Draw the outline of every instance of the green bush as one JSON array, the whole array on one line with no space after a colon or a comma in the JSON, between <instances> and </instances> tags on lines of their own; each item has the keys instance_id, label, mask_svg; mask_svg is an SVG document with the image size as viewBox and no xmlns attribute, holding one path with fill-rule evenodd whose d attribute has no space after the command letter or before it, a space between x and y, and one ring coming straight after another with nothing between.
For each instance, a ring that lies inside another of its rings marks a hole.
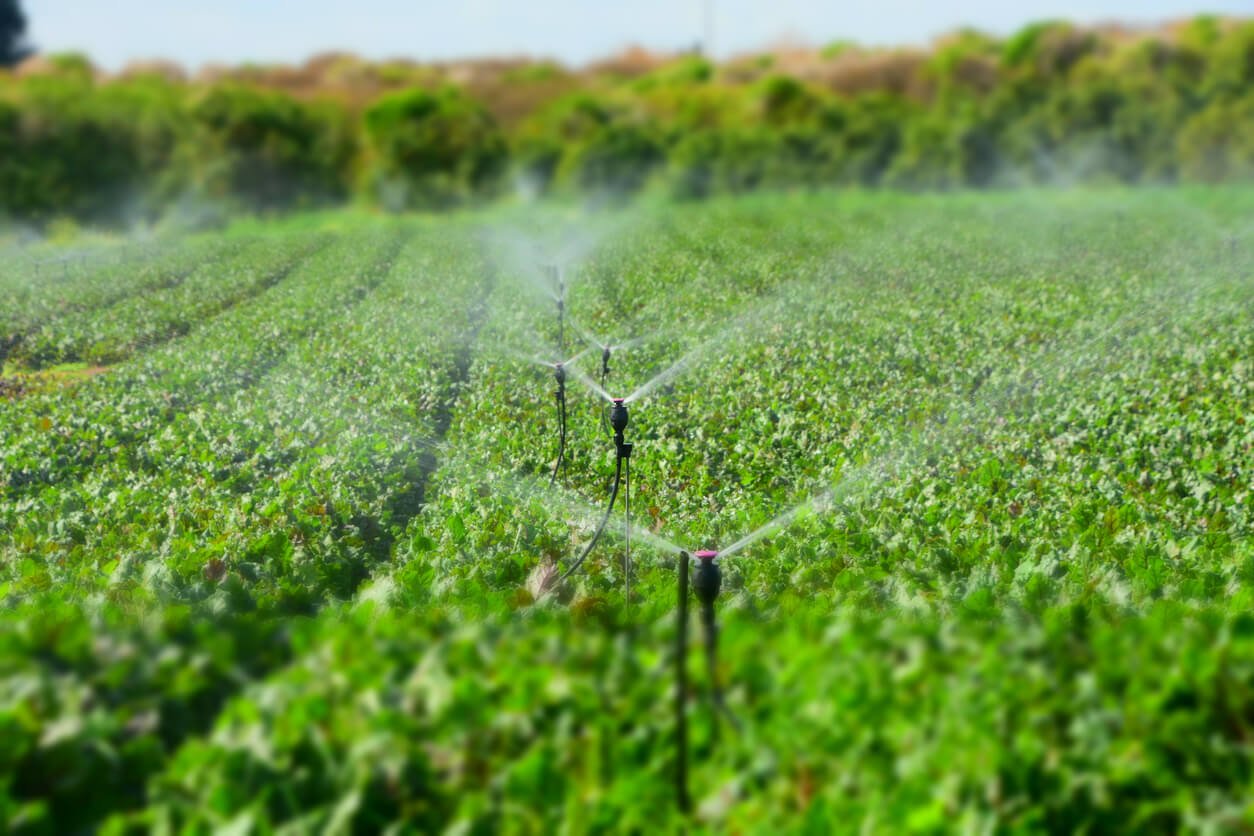
<instances>
[{"instance_id":1,"label":"green bush","mask_svg":"<svg viewBox=\"0 0 1254 836\"><path fill-rule=\"evenodd\" d=\"M877 185L901 149L905 129L915 118L913 106L898 96L876 93L862 96L828 109L823 117L828 129L834 132L837 145L837 176L840 182L858 185Z\"/></svg>"},{"instance_id":2,"label":"green bush","mask_svg":"<svg viewBox=\"0 0 1254 836\"><path fill-rule=\"evenodd\" d=\"M632 194L640 190L653 172L664 160L663 147L647 128L630 122L615 122L596 130L564 157L558 173L559 179L581 191L603 196L619 197Z\"/></svg>"},{"instance_id":3,"label":"green bush","mask_svg":"<svg viewBox=\"0 0 1254 836\"><path fill-rule=\"evenodd\" d=\"M785 76L772 76L760 83L754 91L757 116L763 123L773 126L782 126L810 122L819 116L823 104L821 99L798 80Z\"/></svg>"},{"instance_id":4,"label":"green bush","mask_svg":"<svg viewBox=\"0 0 1254 836\"><path fill-rule=\"evenodd\" d=\"M1254 179L1254 94L1248 94L1241 99L1217 102L1194 116L1182 129L1177 143L1182 177L1187 180L1206 182L1220 182L1231 179Z\"/></svg>"},{"instance_id":5,"label":"green bush","mask_svg":"<svg viewBox=\"0 0 1254 836\"><path fill-rule=\"evenodd\" d=\"M771 150L770 138L762 132L746 131L704 131L688 134L670 152L670 181L672 193L677 197L686 199L705 198L717 193L746 191L760 186L764 176L764 160Z\"/></svg>"},{"instance_id":6,"label":"green bush","mask_svg":"<svg viewBox=\"0 0 1254 836\"><path fill-rule=\"evenodd\" d=\"M368 109L365 115L365 131L370 160L365 182L370 198L390 209L447 207L495 192L507 161L507 149L504 138L488 111L452 86L437 91L411 90L387 96Z\"/></svg>"},{"instance_id":7,"label":"green bush","mask_svg":"<svg viewBox=\"0 0 1254 836\"><path fill-rule=\"evenodd\" d=\"M176 226L200 226L207 206L226 218L235 207L282 211L345 201L355 194L391 210L450 207L498 195L508 171L528 193L628 197L662 174L671 193L685 199L724 192L830 184L927 189L1104 181L1137 182L1250 178L1248 89L1254 88L1254 22L1201 15L1165 33L1117 36L1060 22L1034 23L1004 39L967 29L939 41L928 55L888 53L835 44L812 79L786 75L770 56L720 67L692 55L630 77L559 71L549 64L515 66L476 84L483 102L454 87L402 91L368 103L362 113L342 102L309 102L263 88L270 76L259 68L204 89L150 75L104 84L86 57L72 54L40 57L37 76L0 76L0 216L43 225L61 217L94 224L177 218ZM415 84L412 68L375 66L377 83Z\"/></svg>"},{"instance_id":8,"label":"green bush","mask_svg":"<svg viewBox=\"0 0 1254 836\"><path fill-rule=\"evenodd\" d=\"M352 161L356 152L354 132L345 110L331 103L305 103L285 95L239 85L223 85L210 90L191 105L192 136L183 153L193 183L206 196L264 210L308 207L342 200L348 194Z\"/></svg>"},{"instance_id":9,"label":"green bush","mask_svg":"<svg viewBox=\"0 0 1254 836\"><path fill-rule=\"evenodd\" d=\"M558 100L522 125L519 130L520 168L524 175L535 180L545 190L553 186L600 197L618 198L638 192L666 159L665 144L660 132L642 108L629 106L620 99L579 94Z\"/></svg>"},{"instance_id":10,"label":"green bush","mask_svg":"<svg viewBox=\"0 0 1254 836\"><path fill-rule=\"evenodd\" d=\"M144 164L158 142L152 121L141 118L143 108L119 107L122 97L111 91L99 91L80 78L51 76L30 79L0 99L0 212L25 220L44 223L62 214L98 223L112 223L125 218L129 207L141 198L147 174Z\"/></svg>"}]
</instances>

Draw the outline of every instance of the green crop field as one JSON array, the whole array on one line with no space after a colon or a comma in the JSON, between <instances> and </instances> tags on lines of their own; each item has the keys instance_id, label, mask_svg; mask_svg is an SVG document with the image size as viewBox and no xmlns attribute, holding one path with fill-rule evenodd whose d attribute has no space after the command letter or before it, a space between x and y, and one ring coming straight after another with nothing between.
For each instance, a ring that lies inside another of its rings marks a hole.
<instances>
[{"instance_id":1,"label":"green crop field","mask_svg":"<svg viewBox=\"0 0 1254 836\"><path fill-rule=\"evenodd\" d=\"M560 833L1249 832L1254 815L1254 190L1161 188L911 196L867 193L757 196L586 214L549 206L406 219L332 212L185 238L0 246L0 831L8 833ZM693 598L684 692L676 684L677 550L723 550L715 690ZM595 535L616 467L600 389L629 399L630 482L580 570L558 582ZM603 379L599 347L567 365L565 462L553 479L559 432L553 363L584 351L594 339L618 344ZM680 814L676 788L676 693L686 699L691 814ZM557 296L565 295L564 351L558 350Z\"/></svg>"}]
</instances>

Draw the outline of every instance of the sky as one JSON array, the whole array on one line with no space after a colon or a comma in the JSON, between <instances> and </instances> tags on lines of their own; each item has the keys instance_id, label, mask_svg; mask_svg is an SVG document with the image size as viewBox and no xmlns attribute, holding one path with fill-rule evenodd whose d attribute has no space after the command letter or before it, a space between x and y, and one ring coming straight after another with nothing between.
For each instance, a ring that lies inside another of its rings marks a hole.
<instances>
[{"instance_id":1,"label":"sky","mask_svg":"<svg viewBox=\"0 0 1254 836\"><path fill-rule=\"evenodd\" d=\"M1059 18L1080 22L1155 22L1203 13L1254 15L1254 0L1212 0L1207 5L1169 0L879 0L870 2L803 0L395 0L24 0L30 39L42 52L83 51L104 68L115 69L134 59L167 58L193 68L209 63L297 63L316 53L341 49L375 59L402 57L428 61L495 55L546 57L577 65L606 56L632 43L659 50L690 48L702 40L709 8L715 56L724 57L787 40L818 44L850 39L869 45L916 45L966 24L1002 35L1034 20Z\"/></svg>"}]
</instances>

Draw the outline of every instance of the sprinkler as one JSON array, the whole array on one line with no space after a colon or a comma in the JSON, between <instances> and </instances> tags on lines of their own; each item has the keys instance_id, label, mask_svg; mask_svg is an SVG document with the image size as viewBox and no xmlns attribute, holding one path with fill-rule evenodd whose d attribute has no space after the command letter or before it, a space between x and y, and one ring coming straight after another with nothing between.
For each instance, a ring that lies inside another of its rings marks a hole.
<instances>
[{"instance_id":1,"label":"sprinkler","mask_svg":"<svg viewBox=\"0 0 1254 836\"><path fill-rule=\"evenodd\" d=\"M552 370L557 384L555 396L559 434L559 442L552 475L549 483L551 487L555 484L559 471L566 466L565 450L568 433L568 421L566 395L567 379L573 374L577 379L581 376L574 364L588 352L586 350L570 358L554 362L542 359L538 356L528 357L529 360Z\"/></svg>"},{"instance_id":2,"label":"sprinkler","mask_svg":"<svg viewBox=\"0 0 1254 836\"><path fill-rule=\"evenodd\" d=\"M599 380L594 390L608 402L613 400L606 392L607 382L612 370L610 364L616 353L638 346L656 335L652 334L637 337L620 342L613 342L601 338L582 327L573 318L570 323L573 329L589 343L590 349L600 351L601 363ZM609 405L600 408L600 419L603 431L610 432L607 416Z\"/></svg>"},{"instance_id":3,"label":"sprinkler","mask_svg":"<svg viewBox=\"0 0 1254 836\"><path fill-rule=\"evenodd\" d=\"M625 443L624 438L624 433L629 423L629 412L623 398L614 398L612 402L609 420L614 433L615 445L620 451Z\"/></svg>"},{"instance_id":4,"label":"sprinkler","mask_svg":"<svg viewBox=\"0 0 1254 836\"><path fill-rule=\"evenodd\" d=\"M676 650L676 786L678 807L684 815L691 811L687 771L688 737L686 710L686 697L688 688L686 667L687 651L688 594L690 584L700 604L706 657L712 701L717 712L723 714L734 727L738 725L726 706L717 675L717 629L715 603L721 588L721 573L716 561L720 553L711 549L692 552L679 551ZM697 567L689 581L691 557L697 559ZM713 724L714 733L717 734L717 724Z\"/></svg>"},{"instance_id":5,"label":"sprinkler","mask_svg":"<svg viewBox=\"0 0 1254 836\"><path fill-rule=\"evenodd\" d=\"M722 714L735 726L736 722L725 703L717 674L717 651L718 629L716 620L715 603L721 588L721 571L715 560L719 555L718 551L703 550L693 553L699 562L692 581L694 591L701 605L701 618L705 643L705 650L712 700L717 711Z\"/></svg>"},{"instance_id":6,"label":"sprinkler","mask_svg":"<svg viewBox=\"0 0 1254 836\"><path fill-rule=\"evenodd\" d=\"M615 505L620 488L623 488L625 524L624 529L625 551L624 564L625 592L629 599L631 594L631 573L632 567L630 554L631 536L630 511L630 463L634 445L625 440L624 434L629 422L629 411L623 398L613 398L609 421L614 432L615 452L615 475L605 512L591 540L571 566L560 576L559 581L563 581L580 568L602 535Z\"/></svg>"},{"instance_id":7,"label":"sprinkler","mask_svg":"<svg viewBox=\"0 0 1254 836\"><path fill-rule=\"evenodd\" d=\"M554 289L554 298L557 306L558 326L558 346L559 352L565 352L565 294L566 290L563 272L559 264L545 264L542 268L547 276L551 285Z\"/></svg>"}]
</instances>

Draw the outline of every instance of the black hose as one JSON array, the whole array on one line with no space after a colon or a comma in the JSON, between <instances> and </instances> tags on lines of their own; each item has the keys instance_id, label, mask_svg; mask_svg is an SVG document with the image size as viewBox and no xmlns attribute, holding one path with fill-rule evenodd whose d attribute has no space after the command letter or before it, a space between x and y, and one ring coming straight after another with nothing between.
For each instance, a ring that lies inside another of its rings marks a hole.
<instances>
[{"instance_id":1,"label":"black hose","mask_svg":"<svg viewBox=\"0 0 1254 836\"><path fill-rule=\"evenodd\" d=\"M616 459L616 470L613 485L608 503L604 514L596 530L592 539L587 545L571 567L560 576L555 587L579 569L599 540L607 525L617 497L622 479L624 456L618 455Z\"/></svg>"},{"instance_id":2,"label":"black hose","mask_svg":"<svg viewBox=\"0 0 1254 836\"><path fill-rule=\"evenodd\" d=\"M556 398L559 430L559 444L549 487L552 488L555 484L560 469L564 463L567 432L564 387L558 390Z\"/></svg>"}]
</instances>

